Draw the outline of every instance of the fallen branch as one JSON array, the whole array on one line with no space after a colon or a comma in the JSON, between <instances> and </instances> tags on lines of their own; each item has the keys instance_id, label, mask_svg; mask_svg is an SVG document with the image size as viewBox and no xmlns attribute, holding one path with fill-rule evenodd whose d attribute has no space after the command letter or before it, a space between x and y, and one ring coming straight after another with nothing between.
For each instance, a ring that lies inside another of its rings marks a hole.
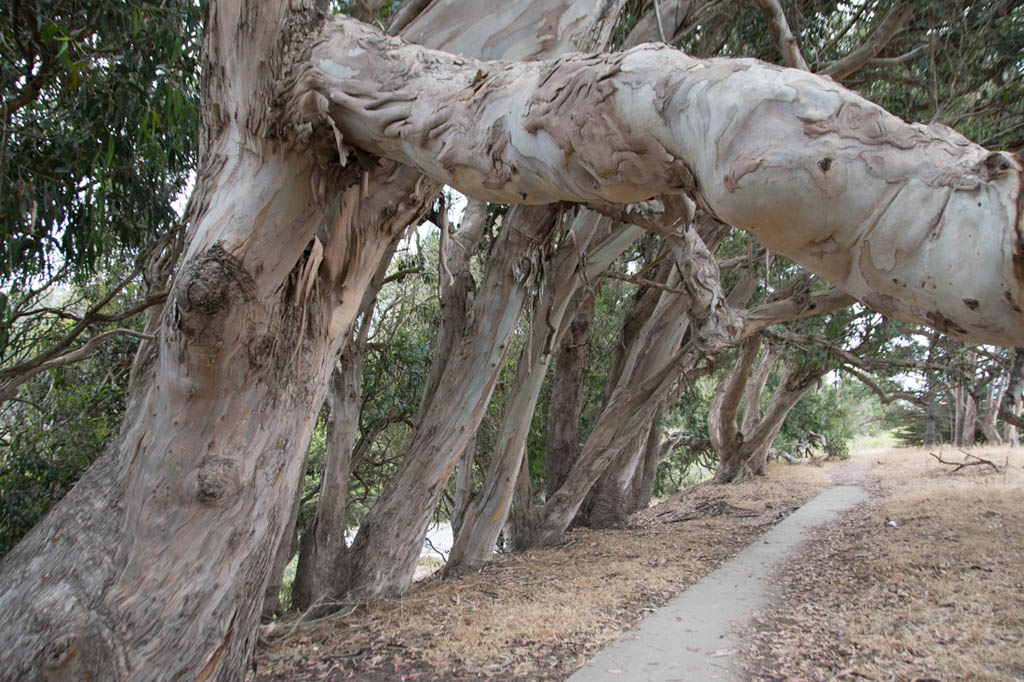
<instances>
[{"instance_id":1,"label":"fallen branch","mask_svg":"<svg viewBox=\"0 0 1024 682\"><path fill-rule=\"evenodd\" d=\"M943 464L956 467L949 473L954 473L966 467L985 464L991 467L997 472L1001 471L999 467L991 461L977 456L960 449L965 456L964 462L949 461L942 459L941 456L930 452L929 454L939 462Z\"/></svg>"}]
</instances>

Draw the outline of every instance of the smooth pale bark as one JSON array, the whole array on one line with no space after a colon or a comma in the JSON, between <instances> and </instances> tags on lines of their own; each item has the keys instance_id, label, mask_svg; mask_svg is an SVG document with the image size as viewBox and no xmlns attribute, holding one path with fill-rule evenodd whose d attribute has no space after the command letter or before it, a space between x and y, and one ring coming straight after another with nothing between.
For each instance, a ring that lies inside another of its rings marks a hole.
<instances>
[{"instance_id":1,"label":"smooth pale bark","mask_svg":"<svg viewBox=\"0 0 1024 682\"><path fill-rule=\"evenodd\" d=\"M770 250L788 256L874 308L899 319L925 324L967 340L1008 345L1024 344L1021 280L1024 275L1024 238L1019 237L1022 162L1017 155L984 150L944 126L909 125L826 78L745 59L696 60L666 47L643 46L618 54L526 63L478 62L404 44L349 20L337 19L321 35L312 53L311 68L296 80L297 92L326 111L344 141L408 164L471 195L493 201L631 203L661 194L692 193L722 221L753 232ZM569 110L593 112L592 116L567 116ZM375 87L381 80L390 84L386 94Z\"/></svg>"},{"instance_id":2,"label":"smooth pale bark","mask_svg":"<svg viewBox=\"0 0 1024 682\"><path fill-rule=\"evenodd\" d=\"M571 236L567 235L544 269L547 274L534 311L530 335L518 365L516 377L506 406L482 489L467 511L465 522L449 556L446 575L453 575L480 568L490 559L509 513L533 414L554 348L567 331L571 321L566 314L577 291L598 277L643 231L631 226L613 229L611 220L584 210L573 223ZM608 235L590 251L590 240ZM580 272L583 252L589 252Z\"/></svg>"}]
</instances>

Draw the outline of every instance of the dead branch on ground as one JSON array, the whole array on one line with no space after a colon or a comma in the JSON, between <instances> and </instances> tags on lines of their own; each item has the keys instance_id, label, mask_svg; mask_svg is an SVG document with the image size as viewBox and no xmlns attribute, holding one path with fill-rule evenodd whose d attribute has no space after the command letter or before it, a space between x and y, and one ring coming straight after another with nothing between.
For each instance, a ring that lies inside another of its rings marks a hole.
<instances>
[{"instance_id":1,"label":"dead branch on ground","mask_svg":"<svg viewBox=\"0 0 1024 682\"><path fill-rule=\"evenodd\" d=\"M966 467L981 465L987 465L991 467L997 472L1001 471L999 467L990 460L976 456L962 449L959 450L966 456L963 462L949 461L945 460L939 455L929 452L930 455L943 464L956 467L949 473L955 473Z\"/></svg>"}]
</instances>

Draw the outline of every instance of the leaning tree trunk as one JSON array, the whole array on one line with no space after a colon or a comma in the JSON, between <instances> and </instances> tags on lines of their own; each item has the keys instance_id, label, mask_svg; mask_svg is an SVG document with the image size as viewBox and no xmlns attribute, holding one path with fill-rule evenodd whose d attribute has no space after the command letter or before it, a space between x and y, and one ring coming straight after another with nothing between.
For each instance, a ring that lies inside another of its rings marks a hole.
<instances>
[{"instance_id":1,"label":"leaning tree trunk","mask_svg":"<svg viewBox=\"0 0 1024 682\"><path fill-rule=\"evenodd\" d=\"M520 359L515 380L506 406L482 489L467 511L465 522L449 556L446 574L453 575L480 568L490 559L509 512L520 467L523 461L530 424L553 350L570 325L566 313L573 298L581 287L606 269L641 232L637 227L620 227L595 246L584 264L579 263L581 251L587 250L591 239L604 235L612 229L612 221L585 210L574 222L572 236L568 235L544 267L546 273L532 318L530 337ZM586 222L600 222L602 227L581 229ZM574 236L576 231L583 232L580 238Z\"/></svg>"},{"instance_id":2,"label":"leaning tree trunk","mask_svg":"<svg viewBox=\"0 0 1024 682\"><path fill-rule=\"evenodd\" d=\"M935 405L933 396L929 395L927 399L926 414L925 420L924 447L934 447L938 441L937 434L937 426Z\"/></svg>"},{"instance_id":3,"label":"leaning tree trunk","mask_svg":"<svg viewBox=\"0 0 1024 682\"><path fill-rule=\"evenodd\" d=\"M741 433L737 430L734 438L729 441L733 446L727 451L719 451L720 463L713 480L717 483L731 483L740 481L752 474L764 475L769 448L779 433L788 415L803 396L826 371L823 367L814 364L801 369L787 368L763 416L750 430ZM747 361L741 353L741 361Z\"/></svg>"},{"instance_id":4,"label":"leaning tree trunk","mask_svg":"<svg viewBox=\"0 0 1024 682\"><path fill-rule=\"evenodd\" d=\"M656 482L658 468L661 463L666 460L685 435L685 431L679 431L668 434L662 440L661 433L660 420L664 412L664 408L658 411L647 440L642 469L634 480L632 511L637 511L648 508L651 502Z\"/></svg>"},{"instance_id":5,"label":"leaning tree trunk","mask_svg":"<svg viewBox=\"0 0 1024 682\"><path fill-rule=\"evenodd\" d=\"M663 301L663 290L652 286L640 286L634 294L624 317L606 377L605 390L598 418L604 412L613 393L623 380L623 373L631 359L635 360L643 340L641 334L648 326L657 306ZM668 245L659 241L652 257L653 268L646 278L663 285L669 278L672 271L672 258L666 257L670 252ZM595 485L588 492L574 521L576 525L590 526L590 513L597 495L599 486ZM620 453L615 455L611 468L621 468L629 462L619 463L621 459L628 458L630 453ZM549 498L557 488L548 490ZM559 483L559 488L564 481L564 476Z\"/></svg>"},{"instance_id":6,"label":"leaning tree trunk","mask_svg":"<svg viewBox=\"0 0 1024 682\"><path fill-rule=\"evenodd\" d=\"M429 520L457 461L475 433L496 384L517 321L538 270L542 248L559 219L559 212L546 207L534 208L516 207L510 212L492 252L492 266L488 268L475 299L468 330L456 346L436 393L446 399L433 401L416 426L400 470L362 521L349 553L347 593L350 598L401 595L410 586Z\"/></svg>"},{"instance_id":7,"label":"leaning tree trunk","mask_svg":"<svg viewBox=\"0 0 1024 682\"><path fill-rule=\"evenodd\" d=\"M205 32L201 156L184 257L162 316L152 358L137 368L138 388L118 440L54 510L0 564L6 652L0 663L1 679L241 680L259 619L261 600L302 474L307 445L341 333L353 322L362 294L390 240L422 212L422 202L436 190L413 173L371 160L340 169L333 135L312 120L312 150L286 132L303 119L284 109L294 102L276 87L289 63L303 55L294 38L315 33L324 16L317 12L291 12L284 3L261 3L259 9L230 1L210 3ZM390 188L390 194L365 195L360 176ZM413 198L395 204L394 192Z\"/></svg>"},{"instance_id":8,"label":"leaning tree trunk","mask_svg":"<svg viewBox=\"0 0 1024 682\"><path fill-rule=\"evenodd\" d=\"M714 479L719 482L727 482L744 479L749 472L746 467L749 453L744 450L745 435L737 426L736 421L743 399L746 387L752 373L757 355L761 347L761 337L755 336L744 341L735 365L728 377L718 385L709 411L708 422L709 437L712 447L718 454L719 460Z\"/></svg>"},{"instance_id":9,"label":"leaning tree trunk","mask_svg":"<svg viewBox=\"0 0 1024 682\"><path fill-rule=\"evenodd\" d=\"M631 511L630 485L645 448L646 440L660 402L654 399L639 408L629 439L623 441L611 458L591 492L592 498L587 520L591 528L623 528ZM688 310L691 302L687 296L666 291L661 293L655 308L632 344L616 388L641 384L663 367L678 349L689 326ZM672 268L665 283L669 288L678 289L681 285L681 277L677 269ZM712 254L719 244L713 243L709 249ZM607 418L603 413L598 418L599 425L602 417ZM610 401L606 409L613 409Z\"/></svg>"},{"instance_id":10,"label":"leaning tree trunk","mask_svg":"<svg viewBox=\"0 0 1024 682\"><path fill-rule=\"evenodd\" d=\"M301 539L295 577L292 590L292 607L304 610L316 604L323 604L336 594L338 584L344 581L344 561L347 548L345 534L349 476L353 462L353 451L359 426L360 398L365 352L377 297L385 281L390 263L398 242L394 239L385 253L369 286L364 293L359 315L361 324L355 333L346 332L346 340L328 385L326 400L328 411L325 456L318 501L312 518L307 525Z\"/></svg>"},{"instance_id":11,"label":"leaning tree trunk","mask_svg":"<svg viewBox=\"0 0 1024 682\"><path fill-rule=\"evenodd\" d=\"M553 207L546 209L515 209L507 216L476 299L471 319L451 359L447 360L438 395L457 396L458 400L433 401L421 416L401 469L366 517L350 550L348 593L352 597L401 594L410 586L429 518L458 459L474 435L497 380L514 325L537 268L537 259L562 209ZM506 35L478 46L469 42L461 51L488 56L549 56L567 51L569 46L603 44L613 27L623 0L604 0L596 5L592 2L561 2L559 7L538 1L523 7L496 2L494 15L482 11L475 20L495 31L514 15L519 24L547 21L560 14L577 20L562 24L539 45L531 38L524 43ZM444 41L446 36L458 36L460 40L471 40L478 32L437 32L438 25L415 21L406 30L407 35L419 34ZM461 26L465 13L460 3L445 1L436 6L446 8ZM328 63L322 76L335 71ZM334 91L344 101L349 94ZM502 50L494 55L495 45Z\"/></svg>"},{"instance_id":12,"label":"leaning tree trunk","mask_svg":"<svg viewBox=\"0 0 1024 682\"><path fill-rule=\"evenodd\" d=\"M773 395L772 400L761 422L751 434L749 444L752 450L749 461L750 472L756 475L765 475L768 455L772 443L779 433L788 415L800 400L818 381L825 373L825 368L813 365L802 370L786 372L780 386Z\"/></svg>"}]
</instances>

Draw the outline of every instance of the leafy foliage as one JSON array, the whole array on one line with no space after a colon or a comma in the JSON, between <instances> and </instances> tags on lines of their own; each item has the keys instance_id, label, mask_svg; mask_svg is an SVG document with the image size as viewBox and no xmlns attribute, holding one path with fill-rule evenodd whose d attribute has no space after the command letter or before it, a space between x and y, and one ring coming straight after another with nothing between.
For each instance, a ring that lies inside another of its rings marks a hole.
<instances>
[{"instance_id":1,"label":"leafy foliage","mask_svg":"<svg viewBox=\"0 0 1024 682\"><path fill-rule=\"evenodd\" d=\"M5 553L65 494L84 471L104 450L108 442L116 436L126 402L128 378L137 343L135 338L117 335L86 360L38 375L22 386L17 399L4 403L0 412L0 555ZM58 335L73 322L57 319L44 332ZM102 295L102 282L90 282L82 294Z\"/></svg>"},{"instance_id":2,"label":"leafy foliage","mask_svg":"<svg viewBox=\"0 0 1024 682\"><path fill-rule=\"evenodd\" d=\"M89 276L107 255L130 252L164 231L178 219L172 203L182 191L195 164L198 121L198 76L201 6L193 2L166 3L149 0L58 0L44 3L14 2L0 7L0 94L4 98L0 145L0 282L22 282L51 270L58 263L68 263L77 277Z\"/></svg>"}]
</instances>

